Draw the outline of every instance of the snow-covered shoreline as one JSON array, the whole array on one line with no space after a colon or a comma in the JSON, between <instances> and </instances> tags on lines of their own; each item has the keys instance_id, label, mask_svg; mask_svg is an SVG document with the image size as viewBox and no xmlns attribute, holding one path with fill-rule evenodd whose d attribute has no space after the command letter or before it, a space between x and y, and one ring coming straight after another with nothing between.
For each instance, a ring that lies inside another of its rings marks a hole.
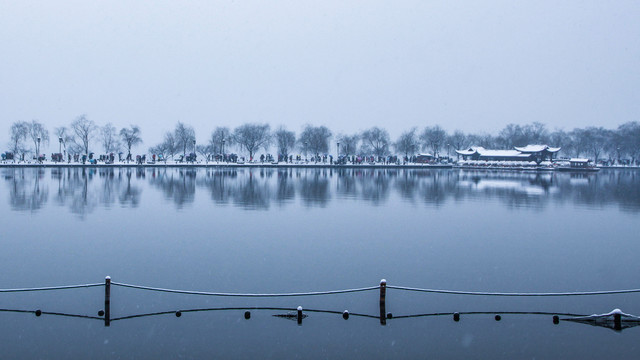
<instances>
[{"instance_id":1,"label":"snow-covered shoreline","mask_svg":"<svg viewBox=\"0 0 640 360\"><path fill-rule=\"evenodd\" d=\"M134 162L126 163L127 162L108 164L101 163L95 164L83 163L65 163L45 162L41 163L31 162L0 162L0 168L16 168L20 167L39 168L71 168L75 167L98 168L129 167L186 167L209 168L252 168L256 167L267 168L428 168L445 169L452 168L452 165L442 164L433 165L431 164L380 164L376 163L350 164L308 163L303 162L299 163L268 163L254 162L248 163L202 162L190 163L184 162L180 163L174 162L161 162L138 164Z\"/></svg>"},{"instance_id":2,"label":"snow-covered shoreline","mask_svg":"<svg viewBox=\"0 0 640 360\"><path fill-rule=\"evenodd\" d=\"M187 168L191 167L196 168L330 168L334 169L345 168L356 168L419 169L438 169L487 170L524 171L538 170L537 167L478 166L443 164L418 164L414 163L406 164L385 164L379 163L345 164L313 163L309 162L279 163L253 162L249 163L203 162L190 163L186 162L161 162L138 164L134 162L121 162L110 164L101 163L95 164L85 163L85 164L73 162L69 163L45 162L41 163L33 162L20 162L4 161L0 163L0 168L83 168L138 168L142 167L157 168ZM640 166L600 166L600 169L639 170ZM547 169L548 172L554 169Z\"/></svg>"}]
</instances>

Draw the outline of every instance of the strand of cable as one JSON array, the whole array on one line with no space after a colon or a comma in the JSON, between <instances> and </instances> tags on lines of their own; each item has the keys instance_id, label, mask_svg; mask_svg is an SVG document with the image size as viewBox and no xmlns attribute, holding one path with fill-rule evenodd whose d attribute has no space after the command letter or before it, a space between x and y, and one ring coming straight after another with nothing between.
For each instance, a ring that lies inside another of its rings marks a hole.
<instances>
[{"instance_id":1,"label":"strand of cable","mask_svg":"<svg viewBox=\"0 0 640 360\"><path fill-rule=\"evenodd\" d=\"M636 293L640 293L640 289L607 290L603 291L563 292L487 292L438 289L420 288L390 285L386 285L388 289L407 291L459 295L485 296L522 297L537 297L582 296L606 295ZM285 293L234 293L212 292L181 290L136 285L116 282L112 282L111 285L144 290L160 292L195 295L229 297L285 297L308 296L328 295L361 292L379 289L379 286L338 290L311 292ZM103 283L91 283L89 284L84 284L60 286L6 289L0 289L0 293L63 290L82 288L100 287L106 285Z\"/></svg>"},{"instance_id":2,"label":"strand of cable","mask_svg":"<svg viewBox=\"0 0 640 360\"><path fill-rule=\"evenodd\" d=\"M386 320L394 320L412 318L435 317L457 315L491 315L495 314L504 315L550 315L574 317L586 317L587 315L581 314L557 312L527 311L472 311L466 312L450 312L430 313L395 316ZM261 311L269 310L278 311L286 311L293 312L297 310L296 308L280 307L221 307L219 308L203 308L174 310L162 311L150 313L137 314L113 318L110 319L111 322L122 320L128 320L137 318L161 316L162 315L204 312L225 311L250 310ZM46 315L97 320L103 321L104 317L99 317L87 315L35 310L11 309L7 309L1 308L0 312L23 313L36 314L36 316ZM320 313L338 315L344 315L344 312L340 311L316 309L303 309L307 313ZM379 319L379 315L372 315L361 313L348 312L349 316L375 319ZM636 319L626 319L627 323L637 321ZM562 320L571 320L571 318L565 319Z\"/></svg>"},{"instance_id":3,"label":"strand of cable","mask_svg":"<svg viewBox=\"0 0 640 360\"><path fill-rule=\"evenodd\" d=\"M386 287L390 289L409 291L430 293L451 294L460 295L483 296L521 297L544 297L577 296L608 295L617 294L640 293L640 289L611 290L605 291L568 292L545 292L539 293L531 292L533 293L511 292L486 292L464 291L437 289L418 288L388 285Z\"/></svg>"},{"instance_id":4,"label":"strand of cable","mask_svg":"<svg viewBox=\"0 0 640 360\"><path fill-rule=\"evenodd\" d=\"M62 286L44 287L24 288L4 289L0 289L0 293L24 292L37 291L63 290L69 289L84 288L96 287L101 286L105 286L105 283L94 283L90 284L86 284L72 285Z\"/></svg>"},{"instance_id":5,"label":"strand of cable","mask_svg":"<svg viewBox=\"0 0 640 360\"><path fill-rule=\"evenodd\" d=\"M136 285L116 282L112 282L111 284L117 286L151 291L171 293L195 295L229 297L288 297L313 296L339 294L361 292L380 289L378 286L339 290L312 292L286 293L231 293L211 292L197 291L181 290L161 288Z\"/></svg>"}]
</instances>

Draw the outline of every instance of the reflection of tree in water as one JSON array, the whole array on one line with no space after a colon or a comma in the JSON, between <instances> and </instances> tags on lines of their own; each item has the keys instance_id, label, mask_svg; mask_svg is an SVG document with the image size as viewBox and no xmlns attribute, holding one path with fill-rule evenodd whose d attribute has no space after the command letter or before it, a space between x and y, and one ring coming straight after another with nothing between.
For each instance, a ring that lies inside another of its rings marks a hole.
<instances>
[{"instance_id":1,"label":"reflection of tree in water","mask_svg":"<svg viewBox=\"0 0 640 360\"><path fill-rule=\"evenodd\" d=\"M3 168L4 178L10 189L10 205L13 210L37 210L47 205L49 190L53 189L53 203L70 208L72 212L83 217L99 206L110 207L117 203L123 206L137 207L142 200L142 187L135 185L140 181L148 180L150 185L159 189L179 207L194 201L196 186L209 191L212 201L217 204L230 204L249 209L268 209L272 200L283 206L300 196L303 204L310 206L325 206L333 196L332 187L337 196L350 197L377 205L387 203L394 190L404 200L417 201L430 205L439 205L453 199L454 201L496 199L510 207L532 207L541 209L549 203L567 203L598 207L618 205L625 211L640 211L640 173L636 170L603 170L596 174L572 173L528 173L522 172L419 169L386 169L352 168L326 169L316 168L245 169L229 168L206 169L168 168L111 168L72 167L44 169L22 168Z\"/></svg>"},{"instance_id":2,"label":"reflection of tree in water","mask_svg":"<svg viewBox=\"0 0 640 360\"><path fill-rule=\"evenodd\" d=\"M414 171L404 169L399 171L399 173L396 179L394 186L401 196L403 198L412 202L414 201L417 195L417 191L420 181L420 179Z\"/></svg>"},{"instance_id":3,"label":"reflection of tree in water","mask_svg":"<svg viewBox=\"0 0 640 360\"><path fill-rule=\"evenodd\" d=\"M458 201L466 199L498 199L510 207L528 207L541 208L551 201L611 202L615 199L638 205L638 194L629 198L611 193L605 196L596 196L595 192L602 191L601 184L587 190L592 194L585 196L577 194L584 190L581 184L558 181L556 177L565 175L549 173L530 173L502 171L479 171L423 169L381 169L359 168L322 169L315 168L263 169L226 169L222 168L198 173L198 186L208 188L214 202L222 204L232 203L240 207L268 209L271 199L282 205L300 196L304 204L324 206L332 198L331 179L336 176L335 190L337 195L346 196L379 204L387 202L392 190L396 190L402 199L438 206L451 199ZM637 192L637 177L625 182L620 180L625 176L617 176L622 191ZM559 192L559 183L564 187Z\"/></svg>"},{"instance_id":4,"label":"reflection of tree in water","mask_svg":"<svg viewBox=\"0 0 640 360\"><path fill-rule=\"evenodd\" d=\"M555 175L559 190L554 196L557 201L577 203L591 206L592 207L601 207L612 204L618 204L622 210L631 211L635 212L640 211L640 173L636 170L603 170L595 174L591 173L564 173Z\"/></svg>"},{"instance_id":5,"label":"reflection of tree in water","mask_svg":"<svg viewBox=\"0 0 640 360\"><path fill-rule=\"evenodd\" d=\"M134 170L119 168L60 168L51 170L51 178L57 188L54 198L56 204L69 207L73 213L78 214L82 219L87 214L93 212L97 206L111 207L118 201L119 205L136 207L139 203L142 191L140 187L131 184L131 175Z\"/></svg>"},{"instance_id":6,"label":"reflection of tree in water","mask_svg":"<svg viewBox=\"0 0 640 360\"><path fill-rule=\"evenodd\" d=\"M268 209L270 205L272 191L269 186L269 182L274 173L274 169L248 169L223 168L211 170L207 169L200 177L197 183L200 186L208 189L214 202L218 204L227 204L232 203L238 206L248 209Z\"/></svg>"},{"instance_id":7,"label":"reflection of tree in water","mask_svg":"<svg viewBox=\"0 0 640 360\"><path fill-rule=\"evenodd\" d=\"M339 195L347 197L351 197L355 198L357 195L357 191L355 170L351 168L341 168L336 170L337 182L337 187L336 191Z\"/></svg>"},{"instance_id":8,"label":"reflection of tree in water","mask_svg":"<svg viewBox=\"0 0 640 360\"><path fill-rule=\"evenodd\" d=\"M63 176L64 180L60 185L57 197L57 202L62 205L68 206L73 213L79 215L82 219L87 214L93 212L96 206L99 202L99 197L97 191L89 192L89 184L93 179L96 172L95 168L71 168L67 169L67 176Z\"/></svg>"},{"instance_id":9,"label":"reflection of tree in water","mask_svg":"<svg viewBox=\"0 0 640 360\"><path fill-rule=\"evenodd\" d=\"M360 189L360 197L364 200L371 201L373 204L378 205L386 201L388 197L390 186L390 182L394 180L397 175L396 170L376 169L363 169L356 178L357 179L357 183Z\"/></svg>"},{"instance_id":10,"label":"reflection of tree in water","mask_svg":"<svg viewBox=\"0 0 640 360\"><path fill-rule=\"evenodd\" d=\"M387 201L391 187L398 176L398 169L393 169L350 168L340 169L336 170L337 182L336 192L340 195L370 201L374 204L378 205Z\"/></svg>"},{"instance_id":11,"label":"reflection of tree in water","mask_svg":"<svg viewBox=\"0 0 640 360\"><path fill-rule=\"evenodd\" d=\"M123 206L129 206L134 208L139 205L142 191L140 187L131 184L131 179L133 175L131 169L127 168L126 170L121 169L118 173L118 182L117 182L119 190L119 203ZM136 179L145 179L145 173L144 169L136 169ZM122 173L124 170L124 180Z\"/></svg>"},{"instance_id":12,"label":"reflection of tree in water","mask_svg":"<svg viewBox=\"0 0 640 360\"><path fill-rule=\"evenodd\" d=\"M309 205L316 205L325 206L329 201L331 194L329 186L329 182L327 169L307 169L302 175L298 182L299 193L302 198L304 204Z\"/></svg>"},{"instance_id":13,"label":"reflection of tree in water","mask_svg":"<svg viewBox=\"0 0 640 360\"><path fill-rule=\"evenodd\" d=\"M448 197L454 194L453 190L455 189L456 178L452 176L449 171L431 170L427 170L418 174L418 178L420 179L419 191L420 197L425 203L433 205L442 205Z\"/></svg>"},{"instance_id":14,"label":"reflection of tree in water","mask_svg":"<svg viewBox=\"0 0 640 360\"><path fill-rule=\"evenodd\" d=\"M279 169L277 173L277 185L276 198L277 202L281 205L287 202L294 200L295 196L295 181L293 177L293 169Z\"/></svg>"},{"instance_id":15,"label":"reflection of tree in water","mask_svg":"<svg viewBox=\"0 0 640 360\"><path fill-rule=\"evenodd\" d=\"M248 209L268 209L270 204L270 197L271 191L265 179L265 171L255 171L255 169L249 169L247 172L238 177L233 187L231 192L234 204L241 206Z\"/></svg>"},{"instance_id":16,"label":"reflection of tree in water","mask_svg":"<svg viewBox=\"0 0 640 360\"><path fill-rule=\"evenodd\" d=\"M609 188L612 192L612 194L615 198L619 199L621 207L626 210L640 211L640 185L638 184L640 180L640 172L631 170L624 171L612 172L609 179Z\"/></svg>"},{"instance_id":17,"label":"reflection of tree in water","mask_svg":"<svg viewBox=\"0 0 640 360\"><path fill-rule=\"evenodd\" d=\"M44 174L44 169L29 169L15 168L4 170L4 176L5 180L9 181L10 189L10 205L13 210L24 211L36 211L42 208L48 200L49 189L43 180Z\"/></svg>"},{"instance_id":18,"label":"reflection of tree in water","mask_svg":"<svg viewBox=\"0 0 640 360\"><path fill-rule=\"evenodd\" d=\"M187 169L183 168L173 169L165 169L160 170L151 177L150 184L162 190L166 199L172 200L178 208L182 208L186 204L191 203L195 200L196 169Z\"/></svg>"},{"instance_id":19,"label":"reflection of tree in water","mask_svg":"<svg viewBox=\"0 0 640 360\"><path fill-rule=\"evenodd\" d=\"M216 204L228 204L231 200L233 184L236 180L238 176L238 171L234 169L221 168L223 169L207 169L205 174L199 178L197 182L198 186L206 187L210 192L211 198Z\"/></svg>"},{"instance_id":20,"label":"reflection of tree in water","mask_svg":"<svg viewBox=\"0 0 640 360\"><path fill-rule=\"evenodd\" d=\"M100 180L100 184L99 202L105 206L108 207L112 206L116 200L117 187L117 183L114 179L115 175L115 172L113 168L106 169L98 169L98 177Z\"/></svg>"}]
</instances>

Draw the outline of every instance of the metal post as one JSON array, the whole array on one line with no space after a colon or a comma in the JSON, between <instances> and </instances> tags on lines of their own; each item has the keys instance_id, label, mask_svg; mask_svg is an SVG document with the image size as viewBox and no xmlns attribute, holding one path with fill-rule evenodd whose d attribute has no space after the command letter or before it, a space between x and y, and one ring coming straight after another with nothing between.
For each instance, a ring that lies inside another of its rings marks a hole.
<instances>
[{"instance_id":1,"label":"metal post","mask_svg":"<svg viewBox=\"0 0 640 360\"><path fill-rule=\"evenodd\" d=\"M111 280L110 276L106 276L105 279L105 307L104 322L106 327L110 327L110 294Z\"/></svg>"},{"instance_id":2,"label":"metal post","mask_svg":"<svg viewBox=\"0 0 640 360\"><path fill-rule=\"evenodd\" d=\"M298 306L297 311L297 321L298 325L300 325L302 324L303 312L302 314L303 309L302 306Z\"/></svg>"},{"instance_id":3,"label":"metal post","mask_svg":"<svg viewBox=\"0 0 640 360\"><path fill-rule=\"evenodd\" d=\"M386 325L386 281L387 280L383 279L380 282L380 324L382 325Z\"/></svg>"}]
</instances>

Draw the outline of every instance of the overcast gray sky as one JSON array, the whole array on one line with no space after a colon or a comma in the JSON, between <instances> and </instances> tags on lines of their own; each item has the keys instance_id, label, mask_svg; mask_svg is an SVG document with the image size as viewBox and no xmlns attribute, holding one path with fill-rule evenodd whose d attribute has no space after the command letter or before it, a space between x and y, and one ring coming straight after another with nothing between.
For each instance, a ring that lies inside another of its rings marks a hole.
<instances>
[{"instance_id":1,"label":"overcast gray sky","mask_svg":"<svg viewBox=\"0 0 640 360\"><path fill-rule=\"evenodd\" d=\"M111 122L118 128L132 123L141 126L146 148L160 141L163 133L181 121L195 126L199 143L205 140L216 125L234 127L246 122L266 122L273 126L284 125L298 133L304 124L325 125L336 133L352 133L374 125L388 128L393 138L413 126L442 125L445 129L495 133L506 124L538 121L565 129L596 125L612 128L621 123L640 119L640 1L236 1L50 1L0 0L0 143L7 145L9 126L13 121L39 119L51 131L84 113L99 125Z\"/></svg>"}]
</instances>

